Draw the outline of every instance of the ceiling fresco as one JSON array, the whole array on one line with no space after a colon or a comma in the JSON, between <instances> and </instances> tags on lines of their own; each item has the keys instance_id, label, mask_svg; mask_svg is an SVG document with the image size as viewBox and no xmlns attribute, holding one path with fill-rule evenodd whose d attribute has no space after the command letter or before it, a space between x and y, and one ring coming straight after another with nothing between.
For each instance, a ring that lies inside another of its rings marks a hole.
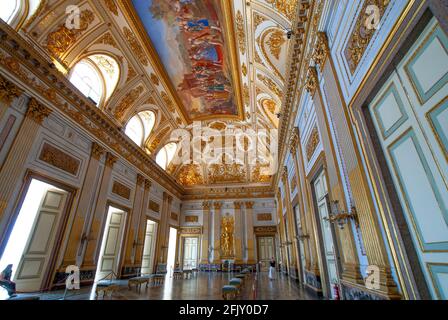
<instances>
[{"instance_id":1,"label":"ceiling fresco","mask_svg":"<svg viewBox=\"0 0 448 320\"><path fill-rule=\"evenodd\" d=\"M225 10L219 0L132 0L133 5L150 39L173 86L174 90L178 95L187 118L191 120L205 119L213 117L232 116L239 116L238 97L232 72L232 65L229 42L225 35Z\"/></svg>"}]
</instances>

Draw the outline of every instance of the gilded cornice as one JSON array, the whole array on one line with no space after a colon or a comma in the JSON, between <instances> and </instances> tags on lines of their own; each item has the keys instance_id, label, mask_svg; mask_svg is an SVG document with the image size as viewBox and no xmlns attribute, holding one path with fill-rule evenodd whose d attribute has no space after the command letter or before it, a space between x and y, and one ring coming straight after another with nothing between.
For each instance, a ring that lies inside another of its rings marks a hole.
<instances>
[{"instance_id":1,"label":"gilded cornice","mask_svg":"<svg viewBox=\"0 0 448 320\"><path fill-rule=\"evenodd\" d=\"M290 46L288 63L284 94L282 102L282 115L279 126L279 165L283 164L285 158L288 145L289 137L296 116L298 105L305 83L306 76L311 60L312 55L310 53L314 48L315 41L309 41L309 38L313 38L317 37L317 28L323 9L324 1L320 0L301 0L298 6L298 11L296 20L293 24L292 37L290 42ZM272 187L278 185L282 174L277 174L273 182Z\"/></svg>"},{"instance_id":2,"label":"gilded cornice","mask_svg":"<svg viewBox=\"0 0 448 320\"><path fill-rule=\"evenodd\" d=\"M54 65L49 65L47 59L8 25L0 20L0 36L2 40L0 44L0 63L3 72L11 74L21 82L18 86L37 96L41 96L41 101L45 101L53 110L57 110L77 124L104 146L120 155L133 166L144 173L153 180L157 180L162 186L180 198L184 192L183 187L176 183L174 179L158 166L152 158L143 150L134 144L114 121L75 88L66 77L57 70Z\"/></svg>"}]
</instances>

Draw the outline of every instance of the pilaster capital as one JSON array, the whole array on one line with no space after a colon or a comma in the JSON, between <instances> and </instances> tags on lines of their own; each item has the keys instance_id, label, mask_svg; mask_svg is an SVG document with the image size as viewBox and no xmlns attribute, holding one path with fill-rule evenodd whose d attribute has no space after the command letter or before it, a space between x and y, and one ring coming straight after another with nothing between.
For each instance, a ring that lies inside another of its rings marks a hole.
<instances>
[{"instance_id":1,"label":"pilaster capital","mask_svg":"<svg viewBox=\"0 0 448 320\"><path fill-rule=\"evenodd\" d=\"M283 168L282 175L282 179L284 185L285 183L285 186L288 181L288 169L285 165Z\"/></svg>"},{"instance_id":2,"label":"pilaster capital","mask_svg":"<svg viewBox=\"0 0 448 320\"><path fill-rule=\"evenodd\" d=\"M253 209L254 202L252 201L248 201L244 203L246 204L245 205L247 209Z\"/></svg>"},{"instance_id":3,"label":"pilaster capital","mask_svg":"<svg viewBox=\"0 0 448 320\"><path fill-rule=\"evenodd\" d=\"M320 66L321 71L324 67L327 60L328 59L330 50L329 49L328 39L326 33L324 32L318 32L317 35L317 40L314 52L313 53L312 58L314 61L316 65L320 65Z\"/></svg>"},{"instance_id":4,"label":"pilaster capital","mask_svg":"<svg viewBox=\"0 0 448 320\"><path fill-rule=\"evenodd\" d=\"M23 92L23 91L16 86L16 85L4 78L4 77L0 76L0 101L6 104L11 104L14 99L19 97Z\"/></svg>"},{"instance_id":5,"label":"pilaster capital","mask_svg":"<svg viewBox=\"0 0 448 320\"><path fill-rule=\"evenodd\" d=\"M289 142L290 153L294 155L296 153L299 142L299 129L296 127L294 127Z\"/></svg>"},{"instance_id":6,"label":"pilaster capital","mask_svg":"<svg viewBox=\"0 0 448 320\"><path fill-rule=\"evenodd\" d=\"M149 190L151 188L152 184L152 182L150 180L146 179L145 178L144 184L145 190Z\"/></svg>"},{"instance_id":7,"label":"pilaster capital","mask_svg":"<svg viewBox=\"0 0 448 320\"><path fill-rule=\"evenodd\" d=\"M234 205L235 209L241 209L241 208L243 204L242 202L236 201L235 200Z\"/></svg>"},{"instance_id":8,"label":"pilaster capital","mask_svg":"<svg viewBox=\"0 0 448 320\"><path fill-rule=\"evenodd\" d=\"M28 105L28 109L26 113L26 117L31 119L37 123L40 124L50 115L52 111L51 110L40 103L34 98L31 98Z\"/></svg>"},{"instance_id":9,"label":"pilaster capital","mask_svg":"<svg viewBox=\"0 0 448 320\"><path fill-rule=\"evenodd\" d=\"M308 71L305 85L305 89L312 95L314 95L318 85L318 76L317 72L316 67L309 67Z\"/></svg>"},{"instance_id":10,"label":"pilaster capital","mask_svg":"<svg viewBox=\"0 0 448 320\"><path fill-rule=\"evenodd\" d=\"M139 186L143 186L145 182L145 177L143 175L139 174L137 174L137 185Z\"/></svg>"},{"instance_id":11,"label":"pilaster capital","mask_svg":"<svg viewBox=\"0 0 448 320\"><path fill-rule=\"evenodd\" d=\"M113 168L114 164L117 162L118 158L112 154L108 152L106 155L106 166L110 168Z\"/></svg>"},{"instance_id":12,"label":"pilaster capital","mask_svg":"<svg viewBox=\"0 0 448 320\"><path fill-rule=\"evenodd\" d=\"M202 204L202 208L205 210L209 210L211 207L211 203L208 201L204 201Z\"/></svg>"},{"instance_id":13,"label":"pilaster capital","mask_svg":"<svg viewBox=\"0 0 448 320\"><path fill-rule=\"evenodd\" d=\"M222 202L214 202L214 205L213 203L215 210L220 210L222 207Z\"/></svg>"},{"instance_id":14,"label":"pilaster capital","mask_svg":"<svg viewBox=\"0 0 448 320\"><path fill-rule=\"evenodd\" d=\"M99 160L105 152L105 149L98 144L99 143L93 142L92 141L91 152L91 157L97 160Z\"/></svg>"},{"instance_id":15,"label":"pilaster capital","mask_svg":"<svg viewBox=\"0 0 448 320\"><path fill-rule=\"evenodd\" d=\"M163 192L163 199L166 200L171 203L173 199L173 197L169 194L167 192Z\"/></svg>"}]
</instances>

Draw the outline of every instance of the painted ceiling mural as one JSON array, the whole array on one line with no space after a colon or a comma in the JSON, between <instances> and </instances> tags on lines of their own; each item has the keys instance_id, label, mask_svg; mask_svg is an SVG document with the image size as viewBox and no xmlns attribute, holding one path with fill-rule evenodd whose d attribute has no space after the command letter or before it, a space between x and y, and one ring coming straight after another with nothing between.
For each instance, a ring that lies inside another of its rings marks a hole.
<instances>
[{"instance_id":1,"label":"painted ceiling mural","mask_svg":"<svg viewBox=\"0 0 448 320\"><path fill-rule=\"evenodd\" d=\"M224 36L223 10L218 0L132 0L134 7L149 36L152 43L179 97L187 115L192 120L225 115L238 116L237 104L231 71L231 64L228 53L229 48Z\"/></svg>"},{"instance_id":2,"label":"painted ceiling mural","mask_svg":"<svg viewBox=\"0 0 448 320\"><path fill-rule=\"evenodd\" d=\"M66 1L48 0L44 6L53 10L42 10L46 15L38 16L26 31L36 36L35 41L47 49L50 55L67 66L71 66L80 58L90 54L109 53L116 59L120 69L120 81L104 109L120 127L133 115L149 106L157 115L156 125L144 148L152 157L169 141L172 130L189 126L192 120L200 120L203 127L207 126L222 130L229 126L244 129L276 129L279 123L290 44L286 34L291 28L299 0L77 0L81 5L82 30L72 31L64 29ZM187 188L205 188L215 185L269 185L273 178L265 174L262 166L246 164L237 166L226 163L218 166L196 165L185 165L169 168L173 178Z\"/></svg>"}]
</instances>

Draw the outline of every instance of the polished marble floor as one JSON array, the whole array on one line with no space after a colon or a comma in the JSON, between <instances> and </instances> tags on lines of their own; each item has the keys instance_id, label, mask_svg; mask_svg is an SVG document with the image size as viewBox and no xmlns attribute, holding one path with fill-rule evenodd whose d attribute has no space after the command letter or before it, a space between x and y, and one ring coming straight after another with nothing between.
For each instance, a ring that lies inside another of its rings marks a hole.
<instances>
[{"instance_id":1,"label":"polished marble floor","mask_svg":"<svg viewBox=\"0 0 448 320\"><path fill-rule=\"evenodd\" d=\"M233 274L229 273L200 272L197 276L191 279L177 280L167 276L165 283L159 287L153 287L145 288L144 285L139 293L135 288L129 290L126 280L120 281L120 288L114 292L112 296L100 297L97 299L112 300L222 300L221 289L223 285L228 283ZM255 273L248 277L241 293L238 298L240 300L312 300L316 298L306 291L293 280L283 275L278 274L276 280L269 280L267 273ZM62 291L55 291L39 295L41 300L87 300L95 299L93 287L84 287L79 290L66 292Z\"/></svg>"}]
</instances>

